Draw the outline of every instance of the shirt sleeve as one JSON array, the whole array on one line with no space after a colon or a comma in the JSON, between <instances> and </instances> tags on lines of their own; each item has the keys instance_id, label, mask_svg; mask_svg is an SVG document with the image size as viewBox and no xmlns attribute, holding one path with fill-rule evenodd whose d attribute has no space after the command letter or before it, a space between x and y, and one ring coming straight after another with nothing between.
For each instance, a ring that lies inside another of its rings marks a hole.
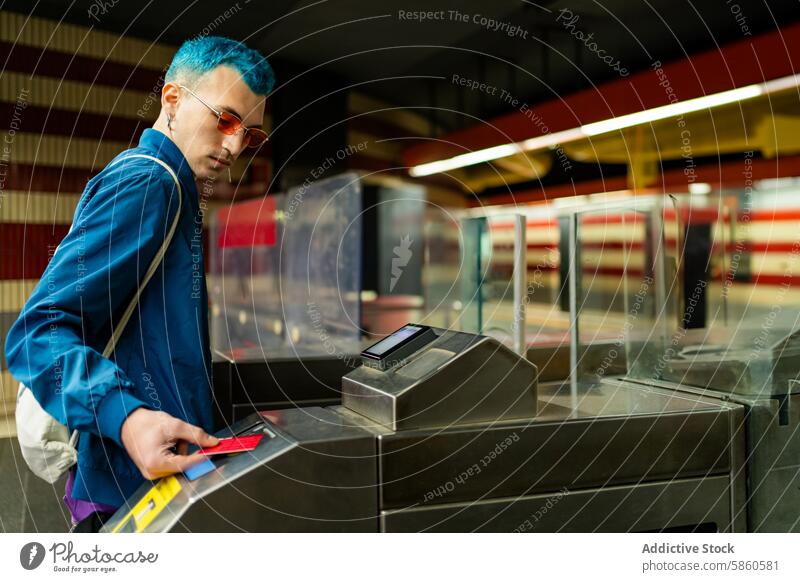
<instances>
[{"instance_id":1,"label":"shirt sleeve","mask_svg":"<svg viewBox=\"0 0 800 582\"><path fill-rule=\"evenodd\" d=\"M90 185L75 216L71 230L62 241L20 315L9 331L6 340L6 356L9 370L15 378L30 388L36 399L49 414L70 428L112 439L122 447L120 432L123 422L134 410L147 405L132 393L133 383L116 363L102 354L115 326L133 298L144 275L165 239L178 208L178 193L173 179L165 169L151 160L136 159L122 162L107 170L103 178Z\"/></svg>"}]
</instances>

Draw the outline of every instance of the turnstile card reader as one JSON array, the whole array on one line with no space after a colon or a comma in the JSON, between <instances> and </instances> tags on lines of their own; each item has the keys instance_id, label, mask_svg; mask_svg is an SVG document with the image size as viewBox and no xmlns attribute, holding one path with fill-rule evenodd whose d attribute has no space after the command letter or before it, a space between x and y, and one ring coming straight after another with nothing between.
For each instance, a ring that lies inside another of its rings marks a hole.
<instances>
[{"instance_id":1,"label":"turnstile card reader","mask_svg":"<svg viewBox=\"0 0 800 582\"><path fill-rule=\"evenodd\" d=\"M389 365L381 369L363 365L342 378L342 403L344 407L358 413L391 430L443 427L466 424L483 423L535 417L537 412L537 367L494 339L486 336L415 325L407 325L363 352L366 358L375 358L382 354Z\"/></svg>"},{"instance_id":2,"label":"turnstile card reader","mask_svg":"<svg viewBox=\"0 0 800 582\"><path fill-rule=\"evenodd\" d=\"M413 354L438 338L433 329L427 326L408 324L361 352L362 364L382 370L386 370L401 364Z\"/></svg>"}]
</instances>

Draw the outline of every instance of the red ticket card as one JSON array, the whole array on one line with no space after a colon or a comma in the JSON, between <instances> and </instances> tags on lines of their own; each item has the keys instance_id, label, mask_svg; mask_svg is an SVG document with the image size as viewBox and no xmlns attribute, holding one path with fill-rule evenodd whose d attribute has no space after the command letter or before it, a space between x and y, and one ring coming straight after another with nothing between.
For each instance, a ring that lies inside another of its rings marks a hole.
<instances>
[{"instance_id":1,"label":"red ticket card","mask_svg":"<svg viewBox=\"0 0 800 582\"><path fill-rule=\"evenodd\" d=\"M225 439L220 439L219 445L202 449L197 452L207 455L227 454L252 450L257 446L263 437L263 434L239 437L233 437Z\"/></svg>"}]
</instances>

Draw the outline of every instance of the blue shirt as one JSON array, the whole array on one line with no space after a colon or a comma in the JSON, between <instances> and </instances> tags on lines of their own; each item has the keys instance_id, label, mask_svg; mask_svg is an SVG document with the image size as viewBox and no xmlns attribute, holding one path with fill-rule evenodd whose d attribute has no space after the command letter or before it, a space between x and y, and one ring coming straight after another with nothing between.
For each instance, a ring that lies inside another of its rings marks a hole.
<instances>
[{"instance_id":1,"label":"blue shirt","mask_svg":"<svg viewBox=\"0 0 800 582\"><path fill-rule=\"evenodd\" d=\"M139 303L109 359L102 355L111 333L136 292L140 282L166 236L178 207L178 192L168 171L152 160L134 158L109 165L89 181L79 201L70 232L64 238L7 337L5 350L10 373L29 388L43 408L71 431L80 430L77 470L72 495L77 499L119 507L145 480L121 444L120 429L127 416L139 407L161 410L211 432L213 428L208 312L202 244L202 211L193 174L179 148L164 133L146 128L137 147L120 154L115 160L133 153L145 153L165 161L178 175L183 193L179 223L163 261L141 295Z\"/></svg>"}]
</instances>

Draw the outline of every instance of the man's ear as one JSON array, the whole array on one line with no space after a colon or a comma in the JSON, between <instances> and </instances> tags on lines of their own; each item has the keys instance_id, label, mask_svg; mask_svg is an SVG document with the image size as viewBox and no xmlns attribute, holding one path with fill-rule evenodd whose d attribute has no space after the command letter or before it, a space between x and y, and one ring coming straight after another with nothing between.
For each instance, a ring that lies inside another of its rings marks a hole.
<instances>
[{"instance_id":1,"label":"man's ear","mask_svg":"<svg viewBox=\"0 0 800 582\"><path fill-rule=\"evenodd\" d=\"M177 83L171 82L166 82L162 88L161 95L161 103L162 109L166 114L174 116L176 114L181 97L180 88Z\"/></svg>"}]
</instances>

